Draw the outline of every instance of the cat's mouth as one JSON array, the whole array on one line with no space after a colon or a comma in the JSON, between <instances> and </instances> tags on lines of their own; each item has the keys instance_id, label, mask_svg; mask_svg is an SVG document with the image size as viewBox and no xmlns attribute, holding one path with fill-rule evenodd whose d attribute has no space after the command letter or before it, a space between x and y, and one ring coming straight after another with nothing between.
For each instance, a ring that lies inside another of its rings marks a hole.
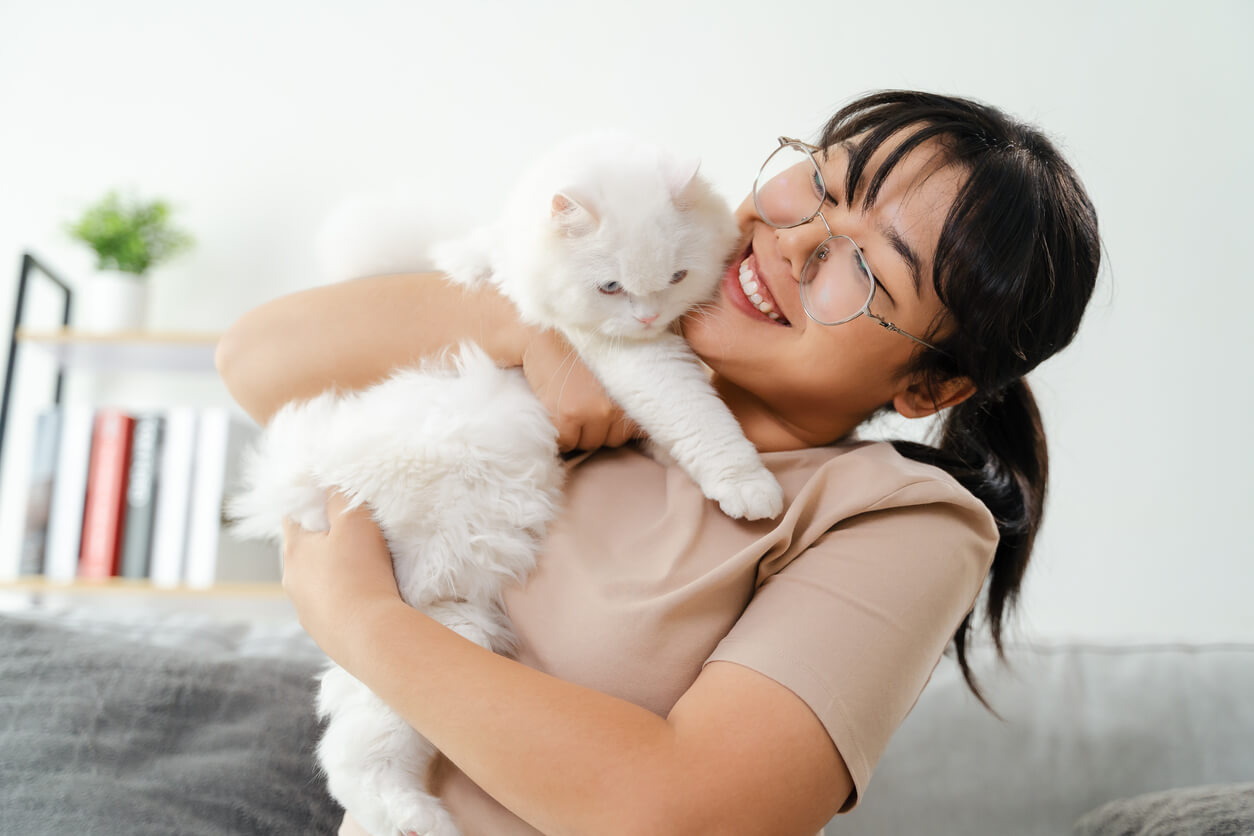
<instances>
[{"instance_id":1,"label":"cat's mouth","mask_svg":"<svg viewBox=\"0 0 1254 836\"><path fill-rule=\"evenodd\" d=\"M758 274L756 257L750 248L744 257L732 263L728 270L726 284L733 301L748 313L755 314L764 319L785 326L791 325L780 309L778 304L766 284Z\"/></svg>"}]
</instances>

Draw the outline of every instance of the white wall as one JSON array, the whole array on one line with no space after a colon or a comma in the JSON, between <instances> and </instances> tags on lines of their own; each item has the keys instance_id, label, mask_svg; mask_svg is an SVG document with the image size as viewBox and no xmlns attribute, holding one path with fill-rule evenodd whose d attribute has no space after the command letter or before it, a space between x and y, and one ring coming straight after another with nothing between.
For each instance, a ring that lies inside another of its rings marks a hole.
<instances>
[{"instance_id":1,"label":"white wall","mask_svg":"<svg viewBox=\"0 0 1254 836\"><path fill-rule=\"evenodd\" d=\"M252 305L319 281L312 241L320 221L348 193L406 182L428 198L434 213L464 218L467 208L491 207L521 163L565 134L593 126L619 125L704 154L704 169L731 198L742 196L776 134L811 136L834 107L867 88L907 86L976 96L1042 125L1063 145L1089 187L1103 225L1107 261L1078 343L1033 376L1051 433L1054 478L1045 527L1024 594L1026 634L1043 637L1254 639L1254 552L1248 529L1254 449L1248 430L1254 395L1249 368L1254 252L1251 157L1254 6L1245 0L1192 2L905 2L880 4L721 2L413 2L369 0L173 3L163 0L5 0L0 10L0 310L7 322L19 253L30 247L73 278L87 276L91 262L60 234L61 223L112 185L171 198L200 241L197 251L156 274L153 326L219 330ZM7 486L0 507L11 521L22 512ZM211 380L187 397L224 398Z\"/></svg>"}]
</instances>

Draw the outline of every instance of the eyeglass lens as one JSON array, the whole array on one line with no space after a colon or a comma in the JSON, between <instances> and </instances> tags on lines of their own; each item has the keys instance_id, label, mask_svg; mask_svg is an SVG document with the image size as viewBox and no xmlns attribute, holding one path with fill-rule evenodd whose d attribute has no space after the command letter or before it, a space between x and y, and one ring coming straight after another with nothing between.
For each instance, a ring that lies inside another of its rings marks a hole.
<instances>
[{"instance_id":1,"label":"eyeglass lens","mask_svg":"<svg viewBox=\"0 0 1254 836\"><path fill-rule=\"evenodd\" d=\"M772 154L763 166L755 185L755 201L761 217L773 226L785 228L794 226L814 216L822 206L824 194L821 175L809 153L795 145L783 145Z\"/></svg>"},{"instance_id":2,"label":"eyeglass lens","mask_svg":"<svg viewBox=\"0 0 1254 836\"><path fill-rule=\"evenodd\" d=\"M806 261L801 275L801 298L808 315L822 324L838 324L856 317L870 300L874 284L866 265L853 241L845 236L833 236L820 243ZM768 223L779 228L792 228L812 218L822 209L825 191L821 174L810 154L800 147L789 144L780 147L767 159L755 184L754 200L760 216Z\"/></svg>"}]
</instances>

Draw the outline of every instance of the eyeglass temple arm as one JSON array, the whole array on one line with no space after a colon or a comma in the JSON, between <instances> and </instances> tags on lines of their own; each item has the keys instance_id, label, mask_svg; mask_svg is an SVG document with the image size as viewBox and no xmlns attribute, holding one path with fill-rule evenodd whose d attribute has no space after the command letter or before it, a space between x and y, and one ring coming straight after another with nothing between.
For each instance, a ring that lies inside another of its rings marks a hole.
<instances>
[{"instance_id":1,"label":"eyeglass temple arm","mask_svg":"<svg viewBox=\"0 0 1254 836\"><path fill-rule=\"evenodd\" d=\"M925 347L939 352L943 354L946 352L933 345L913 335L902 329L893 323L872 312L868 308L865 312L869 317L883 327L891 331L902 335Z\"/></svg>"},{"instance_id":2,"label":"eyeglass temple arm","mask_svg":"<svg viewBox=\"0 0 1254 836\"><path fill-rule=\"evenodd\" d=\"M780 147L791 144L801 147L811 152L816 152L824 150L821 147L813 145L802 140L790 137L780 136L778 140Z\"/></svg>"}]
</instances>

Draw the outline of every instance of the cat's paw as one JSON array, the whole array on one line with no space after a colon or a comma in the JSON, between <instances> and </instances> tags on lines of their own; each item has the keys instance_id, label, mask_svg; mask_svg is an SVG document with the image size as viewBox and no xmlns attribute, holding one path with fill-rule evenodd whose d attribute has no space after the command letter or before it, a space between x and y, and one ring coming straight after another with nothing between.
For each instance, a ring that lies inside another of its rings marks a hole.
<instances>
[{"instance_id":1,"label":"cat's paw","mask_svg":"<svg viewBox=\"0 0 1254 836\"><path fill-rule=\"evenodd\" d=\"M296 513L291 517L304 529L311 532L324 532L329 531L330 527L324 504L314 507L308 507Z\"/></svg>"},{"instance_id":2,"label":"cat's paw","mask_svg":"<svg viewBox=\"0 0 1254 836\"><path fill-rule=\"evenodd\" d=\"M447 811L437 803L435 805L429 804L416 805L412 810L393 810L398 817L395 822L399 832L405 836L461 836L460 832Z\"/></svg>"},{"instance_id":3,"label":"cat's paw","mask_svg":"<svg viewBox=\"0 0 1254 836\"><path fill-rule=\"evenodd\" d=\"M431 249L430 254L435 266L455 282L471 287L487 282L492 276L491 250L490 241L485 242L483 233L480 231L463 238L434 245Z\"/></svg>"},{"instance_id":4,"label":"cat's paw","mask_svg":"<svg viewBox=\"0 0 1254 836\"><path fill-rule=\"evenodd\" d=\"M730 517L751 520L777 517L783 511L783 494L780 486L772 474L765 468L759 468L755 472L721 480L714 484L706 494L719 503L721 509Z\"/></svg>"}]
</instances>

